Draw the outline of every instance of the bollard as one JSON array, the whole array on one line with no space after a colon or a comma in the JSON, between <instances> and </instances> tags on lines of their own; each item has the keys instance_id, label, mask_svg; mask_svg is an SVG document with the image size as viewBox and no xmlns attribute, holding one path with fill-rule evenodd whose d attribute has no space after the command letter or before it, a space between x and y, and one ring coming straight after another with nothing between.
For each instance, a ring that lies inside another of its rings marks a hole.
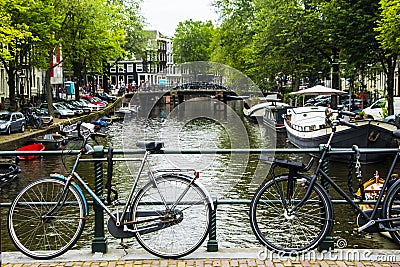
<instances>
[{"instance_id":1,"label":"bollard","mask_svg":"<svg viewBox=\"0 0 400 267\"><path fill-rule=\"evenodd\" d=\"M102 208L96 203L94 203L95 220L94 223L95 224L94 229L94 237L92 240L92 253L100 252L105 254L107 251L107 239L104 232L104 213ZM95 194L99 197L102 202L104 202L103 189L103 166L102 162L94 162L95 188ZM93 158L103 158L103 146L94 146Z\"/></svg>"},{"instance_id":2,"label":"bollard","mask_svg":"<svg viewBox=\"0 0 400 267\"><path fill-rule=\"evenodd\" d=\"M207 252L217 252L218 250L218 243L216 239L217 236L216 231L216 227L217 227L216 223L217 199L218 198L213 198L214 210L211 211L210 224L209 235L209 239L207 245Z\"/></svg>"},{"instance_id":3,"label":"bollard","mask_svg":"<svg viewBox=\"0 0 400 267\"><path fill-rule=\"evenodd\" d=\"M318 247L318 251L322 252L323 251L333 251L334 249L334 241L332 237L329 233L325 238L320 244ZM327 174L329 174L329 159L327 158L326 157L322 163L321 169ZM329 195L329 184L322 176L321 178L321 184L328 193Z\"/></svg>"}]
</instances>

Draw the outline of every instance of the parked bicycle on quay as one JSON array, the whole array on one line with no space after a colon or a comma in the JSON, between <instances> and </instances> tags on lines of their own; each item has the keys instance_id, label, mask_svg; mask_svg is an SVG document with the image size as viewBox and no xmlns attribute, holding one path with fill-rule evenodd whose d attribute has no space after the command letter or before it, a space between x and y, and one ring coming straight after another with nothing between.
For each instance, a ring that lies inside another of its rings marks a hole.
<instances>
[{"instance_id":1,"label":"parked bicycle on quay","mask_svg":"<svg viewBox=\"0 0 400 267\"><path fill-rule=\"evenodd\" d=\"M149 155L162 153L164 144L156 141L138 142L137 145L145 150L143 157L135 158L116 158L115 160L127 160L141 162L124 205L121 204L116 191L112 186L112 175L109 175L106 187L108 191L107 198L108 206L101 200L77 172L78 165L82 160L83 155L93 152L92 147L88 144L88 140L98 137L104 137L104 134L81 129L79 122L77 126L79 139L82 139L81 148L68 175L53 174L48 177L34 181L21 190L12 202L8 217L8 226L10 237L17 248L27 256L37 259L50 259L61 255L73 247L82 233L89 214L88 202L83 192L87 192L92 197L94 202L109 215L108 226L110 234L116 238L122 238L135 237L141 246L150 253L159 257L170 258L178 258L189 254L196 250L205 240L209 231L211 213L213 209L213 204L210 195L198 180L198 173L193 170L152 170L149 160ZM138 189L138 183L146 169L148 174L148 180L142 188ZM193 171L193 175L187 175L187 171Z\"/></svg>"},{"instance_id":2,"label":"parked bicycle on quay","mask_svg":"<svg viewBox=\"0 0 400 267\"><path fill-rule=\"evenodd\" d=\"M260 161L271 164L270 172L270 179L263 184L256 192L251 202L250 213L250 221L251 227L258 240L268 249L280 254L291 255L306 252L315 248L323 242L332 229L334 221L334 213L333 204L325 187L320 184L322 180L337 192L345 200L346 204L354 208L358 216L356 233L367 232L389 232L395 243L400 244L400 180L391 178L400 156L400 148L396 154L380 191L371 207L374 208L364 209L358 205L357 200L366 200L363 182L359 184L358 190L354 189L350 180L349 184L349 195L327 174L323 167L324 161L329 157L328 153L331 149L330 145L334 137L337 123L353 127L357 125L340 120L331 124L331 132L327 144L322 144L318 162L311 176L304 174L310 170L313 165L314 156L306 166L301 162L286 160L263 156L258 157ZM360 173L359 162L360 152L358 146L353 146L355 157L353 169ZM289 172L283 175L276 175L274 170L278 167L285 169ZM400 138L400 129L393 132L394 137ZM341 114L354 115L348 111Z\"/></svg>"}]
</instances>

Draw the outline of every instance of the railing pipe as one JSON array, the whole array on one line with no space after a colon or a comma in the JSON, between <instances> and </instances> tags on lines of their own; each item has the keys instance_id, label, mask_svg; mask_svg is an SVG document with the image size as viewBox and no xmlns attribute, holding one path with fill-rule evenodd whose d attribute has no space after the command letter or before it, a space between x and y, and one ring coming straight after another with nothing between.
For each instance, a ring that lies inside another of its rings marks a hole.
<instances>
[{"instance_id":1,"label":"railing pipe","mask_svg":"<svg viewBox=\"0 0 400 267\"><path fill-rule=\"evenodd\" d=\"M92 240L92 251L93 253L97 252L106 253L108 249L107 244L107 237L105 237L104 228L104 212L102 208L99 204L95 203L93 205L95 215L94 228L94 237ZM99 198L104 203L103 189L104 185L103 178L104 177L103 172L103 163L98 161L94 163L95 189L95 193ZM95 146L94 149L93 158L103 157L103 146Z\"/></svg>"}]
</instances>

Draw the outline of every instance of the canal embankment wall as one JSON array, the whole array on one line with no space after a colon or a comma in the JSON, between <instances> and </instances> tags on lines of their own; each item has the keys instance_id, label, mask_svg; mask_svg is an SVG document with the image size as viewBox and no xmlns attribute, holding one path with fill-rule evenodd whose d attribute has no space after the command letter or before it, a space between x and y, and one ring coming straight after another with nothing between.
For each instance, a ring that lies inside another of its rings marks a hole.
<instances>
[{"instance_id":1,"label":"canal embankment wall","mask_svg":"<svg viewBox=\"0 0 400 267\"><path fill-rule=\"evenodd\" d=\"M37 129L27 128L24 133L15 133L8 136L0 136L0 150L3 151L14 150L19 147L23 146L28 140L43 136L43 135L53 133L59 132L64 125L68 125L73 124L79 121L86 122L91 122L104 117L107 116L107 117L113 114L115 110L119 109L122 103L128 101L129 99L123 96L111 103L103 110L95 112L82 116L59 120L56 121L51 125L41 129Z\"/></svg>"}]
</instances>

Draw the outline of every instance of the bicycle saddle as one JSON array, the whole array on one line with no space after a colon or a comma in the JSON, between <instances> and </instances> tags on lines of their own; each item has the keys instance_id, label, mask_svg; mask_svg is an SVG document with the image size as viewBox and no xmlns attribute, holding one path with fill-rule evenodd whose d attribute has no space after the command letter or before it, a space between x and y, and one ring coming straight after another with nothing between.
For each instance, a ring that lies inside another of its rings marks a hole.
<instances>
[{"instance_id":1,"label":"bicycle saddle","mask_svg":"<svg viewBox=\"0 0 400 267\"><path fill-rule=\"evenodd\" d=\"M164 146L164 142L154 141L137 141L136 146L137 144L137 147L144 149L147 151L153 152L157 152L161 150Z\"/></svg>"}]
</instances>

